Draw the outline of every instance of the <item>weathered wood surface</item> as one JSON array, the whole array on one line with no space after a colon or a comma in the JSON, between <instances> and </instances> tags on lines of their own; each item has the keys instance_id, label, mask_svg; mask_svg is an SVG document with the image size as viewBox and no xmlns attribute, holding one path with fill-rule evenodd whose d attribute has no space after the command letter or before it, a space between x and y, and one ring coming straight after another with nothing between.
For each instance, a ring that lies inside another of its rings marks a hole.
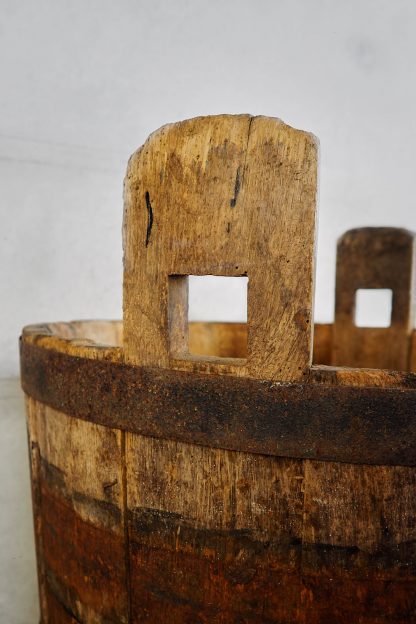
<instances>
[{"instance_id":1,"label":"weathered wood surface","mask_svg":"<svg viewBox=\"0 0 416 624\"><path fill-rule=\"evenodd\" d=\"M42 624L134 624L144 622L186 624L416 624L416 374L416 339L411 334L413 239L409 233L387 229L349 233L339 245L336 325L317 328L315 337L316 365L312 366L314 241L316 189L316 142L313 136L290 128L278 120L245 116L200 118L162 128L131 158L125 184L124 255L124 323L79 322L25 328L21 341L22 385L28 397L28 421ZM187 324L187 274L248 275L248 324ZM352 326L355 289L391 287L395 294L392 328L385 333ZM324 366L332 361L356 367ZM387 364L399 370L376 369ZM191 355L202 348L206 356ZM357 267L359 255L366 266Z\"/></svg>"},{"instance_id":2,"label":"weathered wood surface","mask_svg":"<svg viewBox=\"0 0 416 624\"><path fill-rule=\"evenodd\" d=\"M98 392L96 412L104 415L106 398L119 390L126 397L129 378L115 346L121 335L119 324L91 324L33 328L24 334L23 343L50 358L68 357L79 375L71 390L71 378L62 362L45 367L35 366L44 386L54 390L58 407L67 409L69 417L30 398L29 402L29 424L33 462L32 476L43 624L114 622L162 622L237 622L310 623L323 624L361 622L368 624L416 623L416 550L415 469L403 466L375 466L274 457L203 447L181 441L151 438L116 428L128 428L125 422L106 423L107 427L77 420L79 407L89 406L82 418L93 418L94 392ZM308 385L366 394L372 390L386 393L397 388L400 403L412 382L413 375L375 370L313 367ZM113 474L121 475L123 492L116 495L125 505L105 508L99 505L101 486L112 485ZM104 586L108 596L117 592L119 613L100 611L97 592L94 588ZM248 386L256 381L210 376L207 381L228 383L227 396L234 382L243 384L243 398ZM109 455L95 452L106 430L110 432ZM124 374L104 379L102 367L122 367ZM120 509L124 533L118 527L115 537L109 527L117 516ZM91 365L100 384L90 383L83 366ZM89 485L97 460L107 467ZM160 375L148 388L165 394ZM325 344L320 351L328 353L329 329L319 331ZM398 416L388 399L394 431ZM94 336L108 343L108 348L94 344ZM344 449L346 454L357 451L354 442ZM184 372L171 371L171 376L188 376ZM170 402L178 401L178 385L175 393ZM202 376L192 375L194 386ZM345 409L351 409L350 400L344 400ZM414 401L409 402L409 413L413 414ZM138 425L140 410L132 420ZM412 426L406 439L411 442ZM72 394L75 403L66 403Z\"/></svg>"},{"instance_id":3,"label":"weathered wood surface","mask_svg":"<svg viewBox=\"0 0 416 624\"><path fill-rule=\"evenodd\" d=\"M239 358L247 358L247 323L221 323L193 322L189 324L189 350L191 354L203 354L214 357Z\"/></svg>"},{"instance_id":4,"label":"weathered wood surface","mask_svg":"<svg viewBox=\"0 0 416 624\"><path fill-rule=\"evenodd\" d=\"M118 320L110 321L89 320L91 321L73 321L69 323L56 323L28 326L23 331L25 342L37 345L47 349L90 359L102 359L124 362L124 353L122 348L123 322ZM247 351L247 325L243 323L231 323L189 322L190 351L195 352L202 348L211 352L210 355L217 357L230 357L245 358ZM374 356L373 361L374 369L336 368L337 381L354 385L373 385L376 381L379 386L389 386L391 377L400 378L400 372L383 371ZM332 360L333 324L314 324L313 365L330 366ZM408 370L416 372L416 331L413 329L410 341L410 361ZM364 335L369 330L366 328L361 328ZM369 375L373 380L368 381Z\"/></svg>"},{"instance_id":5,"label":"weathered wood surface","mask_svg":"<svg viewBox=\"0 0 416 624\"><path fill-rule=\"evenodd\" d=\"M380 622L416 622L415 499L416 473L410 468L356 466L256 456L128 435L126 445L129 491L128 498L132 580L132 612L137 621L157 621L160 611L171 622L317 622L321 623ZM404 494L397 500L399 482Z\"/></svg>"},{"instance_id":6,"label":"weathered wood surface","mask_svg":"<svg viewBox=\"0 0 416 624\"><path fill-rule=\"evenodd\" d=\"M416 236L407 230L395 228L361 228L348 231L338 240L337 257L336 296L332 351L332 364L336 365L360 367L375 367L393 370L411 370L411 342L415 318ZM389 289L393 291L391 326L387 328L358 328L355 323L355 303L356 291L361 288L366 289Z\"/></svg>"},{"instance_id":7,"label":"weathered wood surface","mask_svg":"<svg viewBox=\"0 0 416 624\"><path fill-rule=\"evenodd\" d=\"M302 462L258 457L128 434L126 441L129 491L128 496L132 584L132 614L135 621L158 621L158 613L163 612L167 622L230 622L281 621L300 606L300 549L298 541L303 526Z\"/></svg>"},{"instance_id":8,"label":"weathered wood surface","mask_svg":"<svg viewBox=\"0 0 416 624\"><path fill-rule=\"evenodd\" d=\"M123 483L123 432L85 422L52 409L28 397L29 442L32 456L32 480L34 491L34 510L42 618L45 623L60 624L63 620L56 615L59 603L71 622L128 622L128 609L126 573Z\"/></svg>"},{"instance_id":9,"label":"weathered wood surface","mask_svg":"<svg viewBox=\"0 0 416 624\"><path fill-rule=\"evenodd\" d=\"M40 468L33 480L41 495L35 509L38 549L42 571L42 615L44 624L131 622L213 623L244 622L347 624L352 622L410 624L416 620L416 471L407 467L368 466L267 457L118 432L72 418L29 399L31 447L37 449Z\"/></svg>"},{"instance_id":10,"label":"weathered wood surface","mask_svg":"<svg viewBox=\"0 0 416 624\"><path fill-rule=\"evenodd\" d=\"M313 287L317 160L317 143L313 135L290 128L277 119L262 117L220 115L216 117L202 117L166 126L154 133L130 161L125 182L124 257L124 349L128 361L139 365L169 367L186 370L201 370L200 358L189 355L187 325L187 275L248 276L248 339L247 358L243 360L211 360L211 371L270 380L291 381L300 379L312 360Z\"/></svg>"}]
</instances>

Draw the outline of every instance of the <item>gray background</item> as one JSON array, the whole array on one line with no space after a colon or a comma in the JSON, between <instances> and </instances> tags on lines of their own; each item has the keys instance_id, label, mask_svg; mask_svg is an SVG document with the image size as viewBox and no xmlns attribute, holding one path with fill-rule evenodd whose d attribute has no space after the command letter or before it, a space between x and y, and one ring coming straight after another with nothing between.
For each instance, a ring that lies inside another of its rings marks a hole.
<instances>
[{"instance_id":1,"label":"gray background","mask_svg":"<svg viewBox=\"0 0 416 624\"><path fill-rule=\"evenodd\" d=\"M203 114L244 112L277 116L293 126L314 132L321 141L320 205L316 299L316 321L328 321L332 318L336 238L348 228L364 225L396 225L416 229L414 199L416 124L415 51L416 4L411 0L380 1L360 0L274 0L113 1L103 0L0 0L0 213L1 217L0 450L1 472L0 507L0 624L26 624L37 621L36 588L24 419L18 384L17 338L23 324L78 318L121 318L121 254L122 183L127 159L152 130L167 122ZM194 318L207 311L202 298L195 297ZM229 308L228 318L238 318L239 311Z\"/></svg>"}]
</instances>

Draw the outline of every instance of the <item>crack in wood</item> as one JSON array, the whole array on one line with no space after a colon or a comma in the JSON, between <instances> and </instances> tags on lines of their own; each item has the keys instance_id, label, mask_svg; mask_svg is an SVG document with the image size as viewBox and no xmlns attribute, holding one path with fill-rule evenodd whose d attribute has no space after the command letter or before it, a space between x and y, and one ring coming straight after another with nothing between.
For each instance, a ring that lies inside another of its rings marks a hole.
<instances>
[{"instance_id":1,"label":"crack in wood","mask_svg":"<svg viewBox=\"0 0 416 624\"><path fill-rule=\"evenodd\" d=\"M234 190L234 195L232 199L230 201L230 205L232 208L235 207L240 189L241 187L241 182L240 167L237 168L235 183Z\"/></svg>"},{"instance_id":2,"label":"crack in wood","mask_svg":"<svg viewBox=\"0 0 416 624\"><path fill-rule=\"evenodd\" d=\"M145 246L147 247L150 241L150 239L153 223L153 211L150 199L150 196L148 191L146 191L145 196L146 206L148 214L148 221L147 225L146 234Z\"/></svg>"}]
</instances>

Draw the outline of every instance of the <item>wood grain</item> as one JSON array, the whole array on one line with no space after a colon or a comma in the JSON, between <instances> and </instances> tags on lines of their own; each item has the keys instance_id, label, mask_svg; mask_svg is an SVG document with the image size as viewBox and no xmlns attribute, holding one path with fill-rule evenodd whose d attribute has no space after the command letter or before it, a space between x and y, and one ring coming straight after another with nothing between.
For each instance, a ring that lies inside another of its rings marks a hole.
<instances>
[{"instance_id":1,"label":"wood grain","mask_svg":"<svg viewBox=\"0 0 416 624\"><path fill-rule=\"evenodd\" d=\"M415 470L410 468L354 465L327 462L295 461L224 451L127 434L126 449L132 588L132 616L134 622L149 621L158 622L161 614L172 622L250 622L299 623L414 622L416 617L416 539Z\"/></svg>"},{"instance_id":2,"label":"wood grain","mask_svg":"<svg viewBox=\"0 0 416 624\"><path fill-rule=\"evenodd\" d=\"M175 622L208 622L251 621L262 616L266 606L273 614L273 620L290 612L289 599L291 594L294 609L298 598L299 582L296 577L300 562L298 544L302 529L302 463L224 451L128 434L126 440L126 451L132 582L132 621L159 621L158 612ZM288 589L293 580L292 593Z\"/></svg>"},{"instance_id":3,"label":"wood grain","mask_svg":"<svg viewBox=\"0 0 416 624\"><path fill-rule=\"evenodd\" d=\"M305 491L303 542L307 544L319 543L329 547L350 549L349 554L337 574L350 575L356 578L367 578L369 574L369 560L373 557L380 562L372 573L376 578L386 580L416 580L416 561L413 557L416 553L416 472L414 468L394 466L372 466L330 463L305 460L304 493ZM308 560L304 558L303 570L307 574ZM325 575L325 565L320 572ZM325 551L321 560L325 562Z\"/></svg>"},{"instance_id":4,"label":"wood grain","mask_svg":"<svg viewBox=\"0 0 416 624\"><path fill-rule=\"evenodd\" d=\"M101 321L91 320L89 321L75 321L68 323L54 323L24 327L22 338L26 343L35 344L44 348L89 359L102 359L119 362L125 361L122 347L123 333L123 321ZM189 345L191 354L201 351L209 356L224 358L245 358L247 354L247 323L190 322L189 327ZM398 371L388 371L377 368L368 369L348 367L337 367L332 366L331 370L336 371L336 378L341 384L358 385L368 385L390 386L392 378L399 379L402 374ZM322 371L327 370L332 360L333 324L314 324L314 341L313 370L317 371L320 366ZM413 329L410 339L410 358L409 371L416 371L416 333ZM361 328L363 335L373 330L365 328ZM323 373L324 382L329 381Z\"/></svg>"},{"instance_id":5,"label":"wood grain","mask_svg":"<svg viewBox=\"0 0 416 624\"><path fill-rule=\"evenodd\" d=\"M125 182L124 254L124 350L128 361L140 365L169 367L267 379L298 380L311 364L317 158L317 145L313 135L295 130L273 118L225 115L195 119L163 127L152 135L141 149L131 158ZM246 360L213 360L189 355L186 318L187 314L186 275L248 276L248 343Z\"/></svg>"},{"instance_id":6,"label":"wood grain","mask_svg":"<svg viewBox=\"0 0 416 624\"><path fill-rule=\"evenodd\" d=\"M123 425L104 427L56 410L29 398L29 425L34 462L33 478L35 522L38 547L43 624L114 622L154 622L224 624L234 621L305 624L349 624L355 621L367 624L410 624L416 621L416 511L414 503L415 471L411 467L355 465L348 463L310 461L223 450L125 432ZM125 372L120 384L125 402L129 385L126 365L100 357L84 355L94 349L58 336L71 334L72 328L27 332L27 345L50 356L69 358L79 373L75 409L84 404L91 410L94 392L100 391L102 415L106 396L114 398L119 384L112 370L113 380L104 380L102 367L118 367ZM324 367L310 369L315 378L302 387L305 414L312 404L305 394L306 388L322 385L363 396L383 385L399 386L399 408L406 392L404 373ZM69 369L60 365L54 378L51 369L37 369L43 384L53 383L58 403L64 405ZM233 386L236 382L245 386L236 397L244 407L249 384L259 384L265 394L285 386L251 380L207 377L207 381ZM95 367L98 382L88 381L82 365ZM43 340L54 340L59 347L56 353L44 345ZM164 394L160 381L149 385L152 395L157 387ZM176 371L158 371L178 377L190 374ZM211 404L218 399L217 393L209 393ZM193 393L200 376L193 374ZM345 408L351 413L351 401L345 400ZM93 325L87 332L93 337Z\"/></svg>"},{"instance_id":7,"label":"wood grain","mask_svg":"<svg viewBox=\"0 0 416 624\"><path fill-rule=\"evenodd\" d=\"M335 324L313 328L313 304L317 153L316 138L271 118L221 115L194 119L160 128L131 158L125 182L124 257L124 322L78 321L25 328L21 341L22 384L26 393L42 624L166 624L416 624L416 470L415 399L416 339L412 324L415 268L414 235L404 230L366 228L348 232L338 244ZM248 276L248 324L188 323L188 275ZM354 327L355 292L359 288L390 288L394 291L392 327L381 330Z\"/></svg>"},{"instance_id":8,"label":"wood grain","mask_svg":"<svg viewBox=\"0 0 416 624\"><path fill-rule=\"evenodd\" d=\"M53 614L48 615L51 608L56 611L56 602L77 621L87 624L102 622L128 622L128 609L125 552L124 506L122 487L122 432L75 419L29 398L29 431L31 448L36 449L38 466L33 484L37 492L35 508L35 531L40 565L39 574L42 602L43 624L58 624ZM51 601L50 595L54 595L55 601Z\"/></svg>"}]
</instances>

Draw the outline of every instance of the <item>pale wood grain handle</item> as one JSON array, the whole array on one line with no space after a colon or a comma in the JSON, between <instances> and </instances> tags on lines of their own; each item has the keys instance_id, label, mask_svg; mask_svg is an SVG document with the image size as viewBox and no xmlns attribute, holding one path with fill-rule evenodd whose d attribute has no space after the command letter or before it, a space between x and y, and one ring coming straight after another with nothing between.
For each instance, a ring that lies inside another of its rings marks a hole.
<instances>
[{"instance_id":1,"label":"pale wood grain handle","mask_svg":"<svg viewBox=\"0 0 416 624\"><path fill-rule=\"evenodd\" d=\"M127 360L135 364L289 381L301 378L311 365L317 162L317 144L313 135L290 128L275 118L221 115L194 119L166 126L154 133L130 161L125 183L124 253L124 347ZM188 351L187 275L248 276L248 355L244 360L190 356Z\"/></svg>"},{"instance_id":2,"label":"pale wood grain handle","mask_svg":"<svg viewBox=\"0 0 416 624\"><path fill-rule=\"evenodd\" d=\"M348 231L338 240L337 255L335 318L333 338L332 363L338 365L385 368L401 370L408 370L409 362L410 338L413 326L414 314L415 240L415 235L407 230L396 228L361 228ZM392 303L391 326L386 328L363 328L355 326L355 311L356 293L357 289L391 289L393 294Z\"/></svg>"}]
</instances>

